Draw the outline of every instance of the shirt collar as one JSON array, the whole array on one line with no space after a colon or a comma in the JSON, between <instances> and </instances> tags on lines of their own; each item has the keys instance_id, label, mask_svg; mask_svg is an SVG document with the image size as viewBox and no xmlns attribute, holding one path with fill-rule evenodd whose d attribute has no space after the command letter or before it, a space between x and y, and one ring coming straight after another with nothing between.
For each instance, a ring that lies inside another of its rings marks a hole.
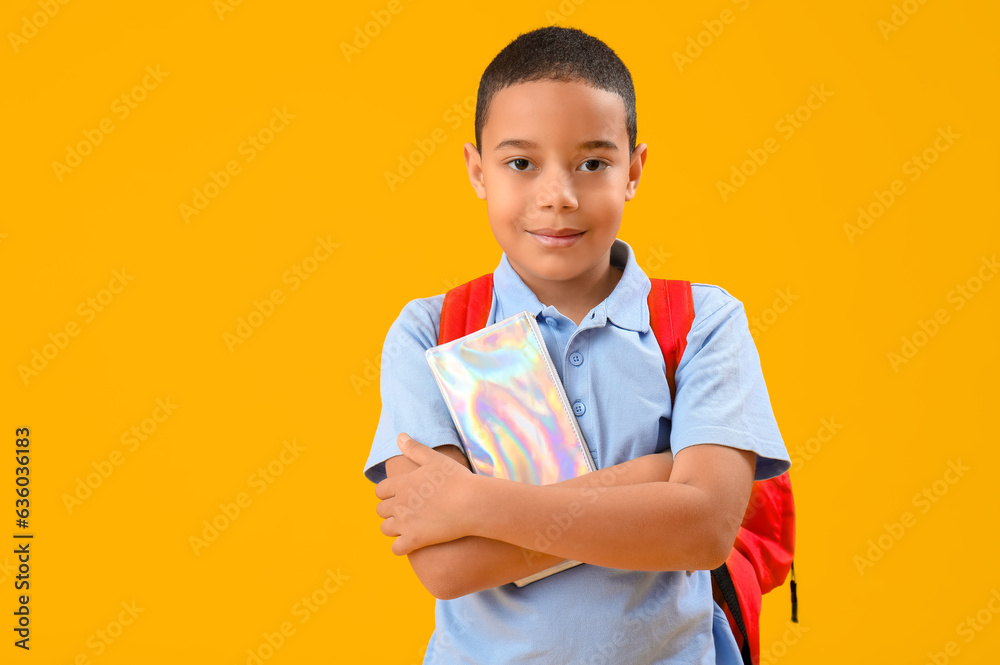
<instances>
[{"instance_id":1,"label":"shirt collar","mask_svg":"<svg viewBox=\"0 0 1000 665\"><path fill-rule=\"evenodd\" d=\"M649 331L649 316L647 298L652 284L635 260L632 248L622 240L616 239L611 247L610 265L623 269L623 273L613 292L601 303L592 310L594 316L593 323L600 326L609 321L618 327L639 332ZM494 302L495 322L524 310L538 317L546 308L511 266L504 251L494 274Z\"/></svg>"}]
</instances>

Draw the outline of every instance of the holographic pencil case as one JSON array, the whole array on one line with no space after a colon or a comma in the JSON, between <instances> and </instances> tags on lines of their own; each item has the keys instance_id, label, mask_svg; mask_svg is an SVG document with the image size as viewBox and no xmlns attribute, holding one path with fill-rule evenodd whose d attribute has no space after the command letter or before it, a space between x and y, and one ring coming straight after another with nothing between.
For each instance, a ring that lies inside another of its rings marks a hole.
<instances>
[{"instance_id":1,"label":"holographic pencil case","mask_svg":"<svg viewBox=\"0 0 1000 665\"><path fill-rule=\"evenodd\" d=\"M533 315L523 311L473 333L427 350L425 355L454 422L471 466L476 473L538 485L551 484L593 471L595 466ZM568 561L514 583L520 586L580 563Z\"/></svg>"},{"instance_id":2,"label":"holographic pencil case","mask_svg":"<svg viewBox=\"0 0 1000 665\"><path fill-rule=\"evenodd\" d=\"M458 339L429 349L425 355L453 419L472 467L477 473L538 485L551 484L593 471L594 465L534 317L525 311Z\"/></svg>"}]
</instances>

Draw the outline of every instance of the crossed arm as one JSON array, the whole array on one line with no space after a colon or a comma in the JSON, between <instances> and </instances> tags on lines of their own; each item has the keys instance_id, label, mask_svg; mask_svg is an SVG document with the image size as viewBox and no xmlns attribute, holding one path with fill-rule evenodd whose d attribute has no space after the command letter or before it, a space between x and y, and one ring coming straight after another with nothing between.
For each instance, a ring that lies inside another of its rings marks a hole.
<instances>
[{"instance_id":1,"label":"crossed arm","mask_svg":"<svg viewBox=\"0 0 1000 665\"><path fill-rule=\"evenodd\" d=\"M403 455L386 460L387 478L376 486L377 514L383 518L382 533L395 537L391 551L398 555L406 554L423 585L438 598L451 598L514 581L568 559L609 567L635 570L690 570L715 568L728 557L749 499L754 471L755 453L709 443L686 447L673 460L669 452L648 455L554 485L536 486L473 474L461 450L451 445L434 450L401 434L398 441Z\"/></svg>"}]
</instances>

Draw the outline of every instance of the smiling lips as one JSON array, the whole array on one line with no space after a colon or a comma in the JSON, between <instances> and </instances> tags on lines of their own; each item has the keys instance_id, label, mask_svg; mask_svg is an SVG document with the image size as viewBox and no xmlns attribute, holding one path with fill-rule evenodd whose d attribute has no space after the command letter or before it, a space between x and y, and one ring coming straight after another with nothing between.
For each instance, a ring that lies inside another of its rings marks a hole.
<instances>
[{"instance_id":1,"label":"smiling lips","mask_svg":"<svg viewBox=\"0 0 1000 665\"><path fill-rule=\"evenodd\" d=\"M558 229L544 228L528 232L543 245L547 247L554 247L559 248L573 246L585 232L575 229L570 228Z\"/></svg>"}]
</instances>

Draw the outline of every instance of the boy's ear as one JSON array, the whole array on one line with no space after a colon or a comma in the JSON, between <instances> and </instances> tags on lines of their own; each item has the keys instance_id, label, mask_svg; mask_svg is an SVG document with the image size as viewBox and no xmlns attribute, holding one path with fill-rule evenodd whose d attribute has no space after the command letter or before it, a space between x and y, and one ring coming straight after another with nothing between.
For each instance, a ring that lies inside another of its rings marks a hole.
<instances>
[{"instance_id":1,"label":"boy's ear","mask_svg":"<svg viewBox=\"0 0 1000 665\"><path fill-rule=\"evenodd\" d=\"M464 146L463 150L470 181L479 198L485 200L486 194L481 157L473 143L467 142Z\"/></svg>"},{"instance_id":2,"label":"boy's ear","mask_svg":"<svg viewBox=\"0 0 1000 665\"><path fill-rule=\"evenodd\" d=\"M647 153L647 144L638 144L633 152L629 168L629 180L626 186L625 201L631 200L634 196L639 183L640 175L646 159Z\"/></svg>"}]
</instances>

